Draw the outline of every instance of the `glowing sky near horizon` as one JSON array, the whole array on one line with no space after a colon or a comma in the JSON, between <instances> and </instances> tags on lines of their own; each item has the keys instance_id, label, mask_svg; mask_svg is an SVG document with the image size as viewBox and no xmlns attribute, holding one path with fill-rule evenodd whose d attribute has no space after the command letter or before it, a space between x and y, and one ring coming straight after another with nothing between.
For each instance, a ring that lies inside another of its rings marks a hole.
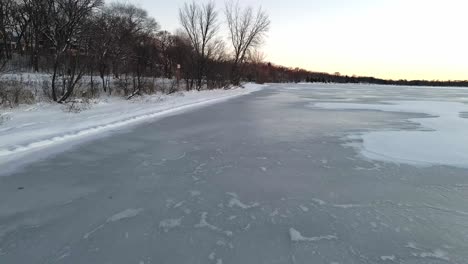
<instances>
[{"instance_id":1,"label":"glowing sky near horizon","mask_svg":"<svg viewBox=\"0 0 468 264\"><path fill-rule=\"evenodd\" d=\"M338 72L349 75L361 75L395 79L464 80L468 79L468 1L464 0L286 0L239 0L242 5L262 6L269 14L272 22L270 31L262 51L267 55L267 60L273 63L291 67L300 67L308 70L333 73ZM178 9L186 0L126 0L147 10L161 25L163 29L173 32L180 27L178 20ZM218 9L222 13L225 0L215 0Z\"/></svg>"}]
</instances>

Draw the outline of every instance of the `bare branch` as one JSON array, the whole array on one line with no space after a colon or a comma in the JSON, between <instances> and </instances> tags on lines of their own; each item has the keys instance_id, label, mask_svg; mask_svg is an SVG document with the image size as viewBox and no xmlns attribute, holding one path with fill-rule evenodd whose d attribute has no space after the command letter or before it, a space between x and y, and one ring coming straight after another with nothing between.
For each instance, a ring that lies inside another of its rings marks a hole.
<instances>
[{"instance_id":1,"label":"bare branch","mask_svg":"<svg viewBox=\"0 0 468 264\"><path fill-rule=\"evenodd\" d=\"M215 8L215 5L213 1L208 2L203 5L198 4L194 1L189 4L187 2L179 11L179 20L193 47L197 56L198 77L197 75L197 89L202 89L202 82L203 78L206 73L207 60L210 59L211 52L209 51L210 47L215 40L215 38L219 31L218 14Z\"/></svg>"},{"instance_id":2,"label":"bare branch","mask_svg":"<svg viewBox=\"0 0 468 264\"><path fill-rule=\"evenodd\" d=\"M233 59L233 66L231 80L233 84L238 85L240 82L240 68L245 61L246 57L251 50L256 48L261 45L270 27L270 22L269 17L265 11L260 7L255 13L251 7L241 8L238 2L230 1L225 3L225 14L229 32L229 37L234 50Z\"/></svg>"}]
</instances>

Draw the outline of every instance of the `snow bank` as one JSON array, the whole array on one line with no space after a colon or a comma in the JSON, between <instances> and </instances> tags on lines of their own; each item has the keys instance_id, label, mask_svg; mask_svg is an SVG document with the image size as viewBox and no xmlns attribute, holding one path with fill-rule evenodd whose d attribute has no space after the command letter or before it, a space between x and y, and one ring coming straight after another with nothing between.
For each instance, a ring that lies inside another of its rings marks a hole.
<instances>
[{"instance_id":1,"label":"snow bank","mask_svg":"<svg viewBox=\"0 0 468 264\"><path fill-rule=\"evenodd\" d=\"M391 101L384 104L363 104L341 103L317 103L313 106L328 109L359 110L374 110L392 112L421 113L431 115L431 117L410 119L410 121L415 122L420 124L424 130L418 131L409 131L405 130L393 131L374 131L368 132L358 135L352 135L349 139L359 139L364 143L356 145L361 154L367 158L374 160L409 164L423 166L444 165L457 167L468 168L468 141L465 139L468 134L468 119L463 118L463 113L468 111L468 105L456 102L424 101Z\"/></svg>"},{"instance_id":2,"label":"snow bank","mask_svg":"<svg viewBox=\"0 0 468 264\"><path fill-rule=\"evenodd\" d=\"M248 94L261 89L260 85L248 84L245 89L215 90L198 92L194 91L171 95L155 95L126 100L118 98L108 98L95 103L88 109L79 113L72 113L64 111L62 106L55 104L39 104L3 111L2 116L3 121L0 125L0 163L4 162L23 154L42 149L58 144L92 135L96 135L109 130L133 124L150 119L219 102L239 96Z\"/></svg>"}]
</instances>

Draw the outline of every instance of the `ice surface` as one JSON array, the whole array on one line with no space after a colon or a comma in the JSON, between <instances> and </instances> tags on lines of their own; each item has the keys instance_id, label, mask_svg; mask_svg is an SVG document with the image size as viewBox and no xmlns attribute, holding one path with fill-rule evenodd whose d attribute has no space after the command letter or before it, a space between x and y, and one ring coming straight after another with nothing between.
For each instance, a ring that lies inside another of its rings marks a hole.
<instances>
[{"instance_id":1,"label":"ice surface","mask_svg":"<svg viewBox=\"0 0 468 264\"><path fill-rule=\"evenodd\" d=\"M455 264L468 263L467 227L468 203L468 169L449 166L428 167L403 165L372 160L359 156L359 150L343 144L343 139L350 141L348 136L375 131L432 132L431 128L407 120L411 118L436 119L436 114L413 113L375 110L329 109L310 107L311 102L352 102L357 104L382 106L383 102L399 102L406 99L436 102L468 102L468 90L323 84L307 85L280 84L243 97L165 118L143 123L134 129L127 129L88 141L27 165L0 179L0 263L111 263L116 264L139 263L240 263L247 264L268 263L289 264L328 263L354 264L363 263L440 263ZM23 130L30 129L32 122L25 122Z\"/></svg>"},{"instance_id":2,"label":"ice surface","mask_svg":"<svg viewBox=\"0 0 468 264\"><path fill-rule=\"evenodd\" d=\"M373 131L351 135L351 139L358 139L362 140L363 144L356 144L360 149L361 154L367 158L374 160L404 163L422 166L443 165L468 168L468 141L465 139L468 134L468 119L461 117L460 113L468 111L468 105L457 102L427 101L389 101L384 104L322 103L315 103L313 106L328 109L359 110L374 110L392 112L417 113L430 115L432 117L410 119L410 121L420 124L423 131L404 130L390 131Z\"/></svg>"}]
</instances>

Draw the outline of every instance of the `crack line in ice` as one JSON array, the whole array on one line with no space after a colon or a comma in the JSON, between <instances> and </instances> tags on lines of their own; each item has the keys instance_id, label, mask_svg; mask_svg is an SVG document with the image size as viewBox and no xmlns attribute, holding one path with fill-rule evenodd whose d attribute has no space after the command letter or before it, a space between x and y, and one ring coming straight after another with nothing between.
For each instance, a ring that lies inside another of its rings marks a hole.
<instances>
[{"instance_id":1,"label":"crack line in ice","mask_svg":"<svg viewBox=\"0 0 468 264\"><path fill-rule=\"evenodd\" d=\"M88 239L90 237L99 230L103 228L105 226L103 225L99 225L99 226L95 228L89 232L86 233L83 237L84 239Z\"/></svg>"}]
</instances>

